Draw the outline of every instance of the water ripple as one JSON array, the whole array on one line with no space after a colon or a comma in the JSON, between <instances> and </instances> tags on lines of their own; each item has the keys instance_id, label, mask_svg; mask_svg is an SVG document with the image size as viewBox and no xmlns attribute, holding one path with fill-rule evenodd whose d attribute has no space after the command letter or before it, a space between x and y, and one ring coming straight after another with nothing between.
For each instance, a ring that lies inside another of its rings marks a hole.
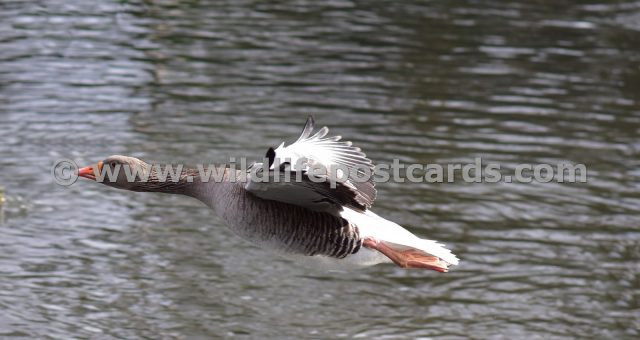
<instances>
[{"instance_id":1,"label":"water ripple","mask_svg":"<svg viewBox=\"0 0 640 340\"><path fill-rule=\"evenodd\" d=\"M0 208L0 329L1 337L104 338L293 337L514 338L637 337L640 323L636 290L639 285L640 164L638 160L640 123L637 19L640 9L637 2L575 4L463 2L456 4L421 2L377 4L344 1L280 3L245 1L207 3L112 1L87 2L50 0L41 2L3 1L0 5L0 177L6 200ZM501 164L505 174L521 163L586 164L588 183L380 183L376 212L403 225L419 235L443 241L461 257L463 263L445 276L380 266L349 274L317 272L265 253L233 236L206 208L183 198L120 192L82 181L66 189L54 185L48 175L54 159L71 157L84 166L112 154L129 154L151 160L194 163L227 162L229 156L259 157L284 138L294 139L308 113L362 148L375 162L438 163L473 162L475 157Z\"/></svg>"}]
</instances>

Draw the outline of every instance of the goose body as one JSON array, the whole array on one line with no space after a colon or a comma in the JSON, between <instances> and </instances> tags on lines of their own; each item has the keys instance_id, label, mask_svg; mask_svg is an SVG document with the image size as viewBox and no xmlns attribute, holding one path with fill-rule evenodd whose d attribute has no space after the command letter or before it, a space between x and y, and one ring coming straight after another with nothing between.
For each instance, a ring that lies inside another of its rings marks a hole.
<instances>
[{"instance_id":1,"label":"goose body","mask_svg":"<svg viewBox=\"0 0 640 340\"><path fill-rule=\"evenodd\" d=\"M268 166L260 163L253 166L268 170L254 172L266 175L267 181L259 181L250 175L245 182L236 179L248 177L242 171L223 168L224 175L220 181L200 181L194 170L184 170L178 182L161 182L152 166L138 159L124 156L112 156L94 166L79 169L79 176L94 179L107 167L113 168L123 166L137 167L147 177L139 176L133 182L119 173L115 181L102 183L126 190L159 192L183 194L200 200L213 210L235 234L257 245L306 264L317 264L328 269L343 269L373 265L385 262L393 262L404 268L422 268L446 272L449 266L458 264L458 258L442 245L434 241L419 238L401 226L377 215L369 209L376 195L372 176L368 181L355 181L350 178L331 185L328 177L318 183L310 176L311 167L320 165L327 168L338 164L347 173L355 175L362 174L367 168L372 169L372 164L359 149L352 146L350 142L340 141L340 136L326 137L328 130L325 126L312 136L314 120L310 117L299 139L287 148L282 143L277 149L269 148L267 154ZM303 173L303 180L293 182L279 181L277 177L288 171ZM197 177L193 182L185 179L190 175ZM279 167L285 163L289 168Z\"/></svg>"}]
</instances>

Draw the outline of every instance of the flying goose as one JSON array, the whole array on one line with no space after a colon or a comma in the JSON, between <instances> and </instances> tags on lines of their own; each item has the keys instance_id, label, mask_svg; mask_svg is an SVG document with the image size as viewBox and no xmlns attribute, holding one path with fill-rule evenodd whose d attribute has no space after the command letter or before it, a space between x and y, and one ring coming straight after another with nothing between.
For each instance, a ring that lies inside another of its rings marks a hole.
<instances>
[{"instance_id":1,"label":"flying goose","mask_svg":"<svg viewBox=\"0 0 640 340\"><path fill-rule=\"evenodd\" d=\"M299 138L291 145L268 149L265 159L268 164L256 163L248 170L237 170L224 166L215 169L221 175L215 179L203 180L201 170L183 169L176 180L163 180L160 172L162 168L133 157L113 155L98 163L78 170L79 176L93 180L104 178L101 183L116 188L141 192L159 192L185 195L198 199L212 209L237 235L258 245L305 262L318 263L329 269L341 269L368 266L390 261L403 268L420 268L447 272L449 265L458 265L459 259L439 242L419 238L399 225L383 218L369 210L376 197L373 176L365 177L373 172L373 164L360 149L338 136L328 136L329 130L326 126L314 133L314 120L310 115ZM126 167L141 170L132 176L116 169ZM335 170L336 178L330 178L329 173L316 171L319 167ZM113 181L103 177L110 172L116 175Z\"/></svg>"}]
</instances>

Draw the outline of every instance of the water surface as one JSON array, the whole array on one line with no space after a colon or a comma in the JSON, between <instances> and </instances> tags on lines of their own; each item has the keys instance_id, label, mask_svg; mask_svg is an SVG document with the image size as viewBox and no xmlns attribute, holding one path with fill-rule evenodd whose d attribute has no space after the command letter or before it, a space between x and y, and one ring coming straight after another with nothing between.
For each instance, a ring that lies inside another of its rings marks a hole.
<instances>
[{"instance_id":1,"label":"water surface","mask_svg":"<svg viewBox=\"0 0 640 340\"><path fill-rule=\"evenodd\" d=\"M0 222L0 336L7 338L204 338L239 335L251 337L546 338L636 338L640 330L640 104L640 5L631 1L570 3L465 1L454 3L406 1L400 3L333 1L258 2L98 1L4 1L0 2L0 183L6 194ZM473 162L475 157L501 164L506 174L518 163L582 163L588 167L588 183L381 183L374 211L420 235L445 242L462 258L462 264L446 275L382 265L351 273L325 273L268 254L232 235L211 212L197 202L180 197L122 192L82 180L67 189L54 184L49 171L54 160L65 156L87 165L112 154L126 154L157 161L196 163L224 162L231 156L262 157L267 147L295 138L309 113L362 148L374 162L437 163Z\"/></svg>"}]
</instances>

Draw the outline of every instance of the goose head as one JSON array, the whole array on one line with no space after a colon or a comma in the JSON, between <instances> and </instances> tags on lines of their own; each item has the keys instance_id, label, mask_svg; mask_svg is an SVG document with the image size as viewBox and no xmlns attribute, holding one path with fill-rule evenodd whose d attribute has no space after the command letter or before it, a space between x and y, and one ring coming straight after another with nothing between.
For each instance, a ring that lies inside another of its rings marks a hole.
<instances>
[{"instance_id":1,"label":"goose head","mask_svg":"<svg viewBox=\"0 0 640 340\"><path fill-rule=\"evenodd\" d=\"M150 179L151 171L151 165L137 158L133 157L118 155L113 155L93 165L78 169L78 176L86 178L116 188L135 191L140 191Z\"/></svg>"}]
</instances>

